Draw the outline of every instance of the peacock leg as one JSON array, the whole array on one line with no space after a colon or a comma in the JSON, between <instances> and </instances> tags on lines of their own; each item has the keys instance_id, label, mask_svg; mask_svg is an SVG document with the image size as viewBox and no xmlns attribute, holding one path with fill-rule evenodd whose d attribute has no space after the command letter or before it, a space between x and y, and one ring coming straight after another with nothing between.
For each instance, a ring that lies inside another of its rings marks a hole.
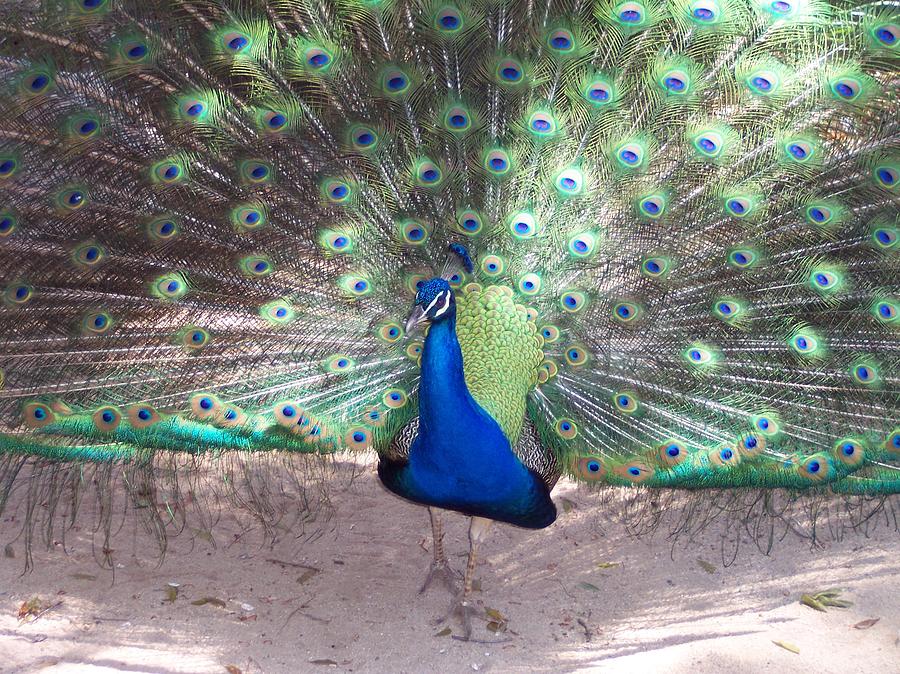
<instances>
[{"instance_id":1,"label":"peacock leg","mask_svg":"<svg viewBox=\"0 0 900 674\"><path fill-rule=\"evenodd\" d=\"M436 579L446 586L451 593L455 594L459 591L456 584L457 578L457 573L451 569L447 560L443 546L443 534L441 517L439 509L428 507L431 522L433 535L433 560L424 582L419 592L424 593Z\"/></svg>"},{"instance_id":2,"label":"peacock leg","mask_svg":"<svg viewBox=\"0 0 900 674\"><path fill-rule=\"evenodd\" d=\"M470 548L462 592L451 605L450 610L444 620L449 619L454 613L459 613L463 626L465 640L470 640L472 631L471 616L475 613L470 600L474 578L474 574L477 563L477 552L479 544L484 540L493 520L479 517L472 517L469 532Z\"/></svg>"}]
</instances>

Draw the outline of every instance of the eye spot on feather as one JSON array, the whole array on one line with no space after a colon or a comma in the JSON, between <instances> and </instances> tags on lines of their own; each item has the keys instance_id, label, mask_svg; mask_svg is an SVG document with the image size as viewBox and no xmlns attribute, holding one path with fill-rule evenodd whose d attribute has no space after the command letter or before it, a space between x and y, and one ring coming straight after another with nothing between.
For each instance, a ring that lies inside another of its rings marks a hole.
<instances>
[{"instance_id":1,"label":"eye spot on feather","mask_svg":"<svg viewBox=\"0 0 900 674\"><path fill-rule=\"evenodd\" d=\"M612 83L603 77L597 77L586 84L582 90L582 96L590 105L596 108L602 108L610 105L614 103L616 98L616 91Z\"/></svg>"},{"instance_id":2,"label":"eye spot on feather","mask_svg":"<svg viewBox=\"0 0 900 674\"><path fill-rule=\"evenodd\" d=\"M890 324L894 322L898 314L898 307L891 299L876 299L873 305L872 313L876 319L883 324Z\"/></svg>"},{"instance_id":3,"label":"eye spot on feather","mask_svg":"<svg viewBox=\"0 0 900 674\"><path fill-rule=\"evenodd\" d=\"M102 312L88 312L82 321L82 332L86 334L95 334L97 335L106 333L112 325L112 320L109 314Z\"/></svg>"},{"instance_id":4,"label":"eye spot on feather","mask_svg":"<svg viewBox=\"0 0 900 674\"><path fill-rule=\"evenodd\" d=\"M621 24L630 27L637 27L646 24L646 10L642 3L634 2L625 2L616 6L614 10L614 15Z\"/></svg>"},{"instance_id":5,"label":"eye spot on feather","mask_svg":"<svg viewBox=\"0 0 900 674\"><path fill-rule=\"evenodd\" d=\"M387 322L379 327L376 333L379 339L387 343L396 343L403 335L403 329L398 323L392 322Z\"/></svg>"},{"instance_id":6,"label":"eye spot on feather","mask_svg":"<svg viewBox=\"0 0 900 674\"><path fill-rule=\"evenodd\" d=\"M362 450L367 449L371 446L372 440L372 434L370 430L364 427L357 427L349 430L344 438L344 443L348 449L355 450Z\"/></svg>"},{"instance_id":7,"label":"eye spot on feather","mask_svg":"<svg viewBox=\"0 0 900 674\"><path fill-rule=\"evenodd\" d=\"M860 83L856 79L845 77L834 80L830 83L831 90L838 99L848 101L852 101L857 98L862 90Z\"/></svg>"},{"instance_id":8,"label":"eye spot on feather","mask_svg":"<svg viewBox=\"0 0 900 674\"><path fill-rule=\"evenodd\" d=\"M555 119L550 113L539 111L535 111L530 117L528 121L528 128L537 138L549 136L553 134L557 131L557 124Z\"/></svg>"},{"instance_id":9,"label":"eye spot on feather","mask_svg":"<svg viewBox=\"0 0 900 674\"><path fill-rule=\"evenodd\" d=\"M754 266L758 260L758 256L755 251L748 249L737 249L729 253L729 264L740 269L748 269Z\"/></svg>"},{"instance_id":10,"label":"eye spot on feather","mask_svg":"<svg viewBox=\"0 0 900 674\"><path fill-rule=\"evenodd\" d=\"M828 480L833 474L833 468L827 456L820 454L815 454L808 457L797 465L797 471L803 477L815 482Z\"/></svg>"},{"instance_id":11,"label":"eye spot on feather","mask_svg":"<svg viewBox=\"0 0 900 674\"><path fill-rule=\"evenodd\" d=\"M322 190L327 200L332 203L337 204L343 204L350 200L352 193L351 185L345 181L335 178L326 178L322 184Z\"/></svg>"},{"instance_id":12,"label":"eye spot on feather","mask_svg":"<svg viewBox=\"0 0 900 674\"><path fill-rule=\"evenodd\" d=\"M538 294L541 289L541 277L535 273L527 273L520 278L518 284L518 288L520 292L526 295L531 296Z\"/></svg>"},{"instance_id":13,"label":"eye spot on feather","mask_svg":"<svg viewBox=\"0 0 900 674\"><path fill-rule=\"evenodd\" d=\"M896 188L900 174L900 170L893 166L887 165L880 165L875 167L873 174L874 173L876 184L888 190L893 190Z\"/></svg>"},{"instance_id":14,"label":"eye spot on feather","mask_svg":"<svg viewBox=\"0 0 900 674\"><path fill-rule=\"evenodd\" d=\"M12 176L16 171L18 164L15 158L11 157L0 157L0 179L6 179Z\"/></svg>"},{"instance_id":15,"label":"eye spot on feather","mask_svg":"<svg viewBox=\"0 0 900 674\"><path fill-rule=\"evenodd\" d=\"M438 32L448 36L456 34L460 32L464 26L464 20L462 15L456 7L450 6L445 6L436 13L434 23L434 27Z\"/></svg>"},{"instance_id":16,"label":"eye spot on feather","mask_svg":"<svg viewBox=\"0 0 900 674\"><path fill-rule=\"evenodd\" d=\"M762 436L763 438L772 439L777 437L781 431L781 425L777 416L774 412L769 411L752 417L752 425L755 431L754 435Z\"/></svg>"},{"instance_id":17,"label":"eye spot on feather","mask_svg":"<svg viewBox=\"0 0 900 674\"><path fill-rule=\"evenodd\" d=\"M613 395L613 401L615 409L619 412L626 415L634 415L639 411L640 405L638 397L634 392L628 391L619 391Z\"/></svg>"},{"instance_id":18,"label":"eye spot on feather","mask_svg":"<svg viewBox=\"0 0 900 674\"><path fill-rule=\"evenodd\" d=\"M713 466L728 467L733 467L740 463L741 456L737 448L731 444L728 443L709 451L707 455L710 461Z\"/></svg>"},{"instance_id":19,"label":"eye spot on feather","mask_svg":"<svg viewBox=\"0 0 900 674\"><path fill-rule=\"evenodd\" d=\"M708 347L702 344L693 344L682 354L689 365L695 368L704 368L714 364L715 358L712 350Z\"/></svg>"},{"instance_id":20,"label":"eye spot on feather","mask_svg":"<svg viewBox=\"0 0 900 674\"><path fill-rule=\"evenodd\" d=\"M887 451L893 454L900 454L900 429L896 429L888 435L884 443L884 446Z\"/></svg>"},{"instance_id":21,"label":"eye spot on feather","mask_svg":"<svg viewBox=\"0 0 900 674\"><path fill-rule=\"evenodd\" d=\"M613 319L618 323L622 325L627 325L637 321L642 312L641 307L636 304L629 302L619 302L613 306Z\"/></svg>"},{"instance_id":22,"label":"eye spot on feather","mask_svg":"<svg viewBox=\"0 0 900 674\"><path fill-rule=\"evenodd\" d=\"M509 217L508 224L510 231L517 240L533 238L538 232L538 223L533 214L525 211L514 213Z\"/></svg>"},{"instance_id":23,"label":"eye spot on feather","mask_svg":"<svg viewBox=\"0 0 900 674\"><path fill-rule=\"evenodd\" d=\"M23 409L23 422L26 427L33 429L42 428L56 421L56 417L50 407L42 403L34 402L30 402L25 405Z\"/></svg>"},{"instance_id":24,"label":"eye spot on feather","mask_svg":"<svg viewBox=\"0 0 900 674\"><path fill-rule=\"evenodd\" d=\"M489 174L497 178L502 178L511 174L511 162L509 154L505 149L499 148L495 148L485 153L483 164L484 167Z\"/></svg>"},{"instance_id":25,"label":"eye spot on feather","mask_svg":"<svg viewBox=\"0 0 900 674\"><path fill-rule=\"evenodd\" d=\"M477 234L481 231L483 224L481 216L476 211L470 210L462 210L457 215L456 222L460 232L467 235L472 236Z\"/></svg>"},{"instance_id":26,"label":"eye spot on feather","mask_svg":"<svg viewBox=\"0 0 900 674\"><path fill-rule=\"evenodd\" d=\"M256 185L268 182L272 178L273 172L272 167L267 163L261 160L250 160L241 163L239 168L241 177L244 182L248 184Z\"/></svg>"},{"instance_id":27,"label":"eye spot on feather","mask_svg":"<svg viewBox=\"0 0 900 674\"><path fill-rule=\"evenodd\" d=\"M25 283L13 283L6 288L4 292L4 299L7 306L23 305L30 301L34 295L34 291L32 287Z\"/></svg>"},{"instance_id":28,"label":"eye spot on feather","mask_svg":"<svg viewBox=\"0 0 900 674\"><path fill-rule=\"evenodd\" d=\"M879 372L877 367L872 362L862 362L854 365L851 370L853 378L857 383L868 386L878 383L879 379Z\"/></svg>"},{"instance_id":29,"label":"eye spot on feather","mask_svg":"<svg viewBox=\"0 0 900 674\"><path fill-rule=\"evenodd\" d=\"M118 427L121 421L121 414L114 408L110 406L106 406L98 409L92 414L92 421L97 430L103 432L112 432Z\"/></svg>"},{"instance_id":30,"label":"eye spot on feather","mask_svg":"<svg viewBox=\"0 0 900 674\"><path fill-rule=\"evenodd\" d=\"M71 188L62 191L58 197L57 202L63 211L75 211L83 207L88 202L88 195L85 190L78 188Z\"/></svg>"},{"instance_id":31,"label":"eye spot on feather","mask_svg":"<svg viewBox=\"0 0 900 674\"><path fill-rule=\"evenodd\" d=\"M887 250L895 246L898 239L898 235L895 229L887 227L878 227L873 230L872 237L877 247L883 250Z\"/></svg>"},{"instance_id":32,"label":"eye spot on feather","mask_svg":"<svg viewBox=\"0 0 900 674\"><path fill-rule=\"evenodd\" d=\"M421 341L416 341L409 344L406 348L406 354L411 360L416 361L420 358L423 350L423 345Z\"/></svg>"},{"instance_id":33,"label":"eye spot on feather","mask_svg":"<svg viewBox=\"0 0 900 674\"><path fill-rule=\"evenodd\" d=\"M717 5L709 0L697 0L689 5L688 9L689 17L699 23L708 25L716 22L719 18L719 9Z\"/></svg>"},{"instance_id":34,"label":"eye spot on feather","mask_svg":"<svg viewBox=\"0 0 900 674\"><path fill-rule=\"evenodd\" d=\"M229 51L236 54L243 52L250 46L250 39L248 35L234 31L232 31L225 34L222 39L223 46Z\"/></svg>"},{"instance_id":35,"label":"eye spot on feather","mask_svg":"<svg viewBox=\"0 0 900 674\"><path fill-rule=\"evenodd\" d=\"M785 158L794 163L805 163L811 160L816 153L815 148L812 143L804 140L789 140L784 145Z\"/></svg>"},{"instance_id":36,"label":"eye spot on feather","mask_svg":"<svg viewBox=\"0 0 900 674\"><path fill-rule=\"evenodd\" d=\"M769 4L772 11L776 13L785 15L790 13L793 8L790 2L783 0L775 0Z\"/></svg>"},{"instance_id":37,"label":"eye spot on feather","mask_svg":"<svg viewBox=\"0 0 900 674\"><path fill-rule=\"evenodd\" d=\"M562 438L566 440L572 440L577 436L578 432L577 425L571 419L565 418L560 418L555 425L556 433Z\"/></svg>"},{"instance_id":38,"label":"eye spot on feather","mask_svg":"<svg viewBox=\"0 0 900 674\"><path fill-rule=\"evenodd\" d=\"M350 371L355 365L355 361L343 354L338 354L332 356L325 360L324 365L325 372L336 373L344 373Z\"/></svg>"},{"instance_id":39,"label":"eye spot on feather","mask_svg":"<svg viewBox=\"0 0 900 674\"><path fill-rule=\"evenodd\" d=\"M396 67L388 67L382 73L380 81L383 93L390 98L395 98L403 96L409 91L411 84L410 79L406 72Z\"/></svg>"},{"instance_id":40,"label":"eye spot on feather","mask_svg":"<svg viewBox=\"0 0 900 674\"><path fill-rule=\"evenodd\" d=\"M790 339L790 344L795 353L804 356L811 356L818 350L819 346L818 340L812 333L806 332L798 332Z\"/></svg>"},{"instance_id":41,"label":"eye spot on feather","mask_svg":"<svg viewBox=\"0 0 900 674\"><path fill-rule=\"evenodd\" d=\"M744 433L738 440L737 444L739 452L746 457L755 457L762 453L767 448L767 440L764 434L760 433Z\"/></svg>"},{"instance_id":42,"label":"eye spot on feather","mask_svg":"<svg viewBox=\"0 0 900 674\"><path fill-rule=\"evenodd\" d=\"M298 426L304 426L309 424L309 419L304 409L292 400L278 402L274 407L274 416L277 422L282 426L292 430Z\"/></svg>"},{"instance_id":43,"label":"eye spot on feather","mask_svg":"<svg viewBox=\"0 0 900 674\"><path fill-rule=\"evenodd\" d=\"M387 390L382 397L382 401L385 406L391 409L398 409L404 407L409 399L406 392L399 388L393 388Z\"/></svg>"},{"instance_id":44,"label":"eye spot on feather","mask_svg":"<svg viewBox=\"0 0 900 674\"><path fill-rule=\"evenodd\" d=\"M687 72L678 69L674 69L664 73L661 78L660 83L661 88L669 95L678 97L683 96L690 92L691 84L690 78Z\"/></svg>"},{"instance_id":45,"label":"eye spot on feather","mask_svg":"<svg viewBox=\"0 0 900 674\"><path fill-rule=\"evenodd\" d=\"M126 413L133 428L140 430L147 428L161 421L161 417L157 411L152 407L148 405L135 404L130 406L126 409Z\"/></svg>"},{"instance_id":46,"label":"eye spot on feather","mask_svg":"<svg viewBox=\"0 0 900 674\"><path fill-rule=\"evenodd\" d=\"M146 43L138 41L130 41L122 44L121 52L129 63L138 63L145 59L150 53L149 49Z\"/></svg>"},{"instance_id":47,"label":"eye spot on feather","mask_svg":"<svg viewBox=\"0 0 900 674\"><path fill-rule=\"evenodd\" d=\"M560 331L558 327L554 325L545 325L541 327L540 333L545 343L550 344L555 343L560 337Z\"/></svg>"},{"instance_id":48,"label":"eye spot on feather","mask_svg":"<svg viewBox=\"0 0 900 674\"><path fill-rule=\"evenodd\" d=\"M452 105L445 113L443 117L443 124L445 129L455 134L462 134L470 130L472 125L472 119L470 113L462 105Z\"/></svg>"},{"instance_id":49,"label":"eye spot on feather","mask_svg":"<svg viewBox=\"0 0 900 674\"><path fill-rule=\"evenodd\" d=\"M260 307L260 317L271 325L276 326L285 325L293 321L296 316L295 311L291 304L283 300L275 300L265 304Z\"/></svg>"},{"instance_id":50,"label":"eye spot on feather","mask_svg":"<svg viewBox=\"0 0 900 674\"><path fill-rule=\"evenodd\" d=\"M17 224L17 219L11 213L0 213L0 237L7 237L15 231Z\"/></svg>"},{"instance_id":51,"label":"eye spot on feather","mask_svg":"<svg viewBox=\"0 0 900 674\"><path fill-rule=\"evenodd\" d=\"M382 409L377 406L372 406L363 411L362 418L362 422L371 427L382 427L387 420L387 414Z\"/></svg>"},{"instance_id":52,"label":"eye spot on feather","mask_svg":"<svg viewBox=\"0 0 900 674\"><path fill-rule=\"evenodd\" d=\"M187 176L186 172L182 165L176 161L172 160L165 160L154 165L151 173L155 182L159 184L171 185L183 181Z\"/></svg>"},{"instance_id":53,"label":"eye spot on feather","mask_svg":"<svg viewBox=\"0 0 900 674\"><path fill-rule=\"evenodd\" d=\"M561 29L552 32L547 39L547 44L550 49L559 54L567 54L572 52L575 47L575 41L571 31Z\"/></svg>"},{"instance_id":54,"label":"eye spot on feather","mask_svg":"<svg viewBox=\"0 0 900 674\"><path fill-rule=\"evenodd\" d=\"M328 69L333 60L333 56L329 51L322 47L314 46L305 50L304 55L304 60L307 66L314 71L323 71Z\"/></svg>"},{"instance_id":55,"label":"eye spot on feather","mask_svg":"<svg viewBox=\"0 0 900 674\"><path fill-rule=\"evenodd\" d=\"M900 38L900 27L892 24L881 24L874 27L873 34L878 43L883 46L891 49L895 48Z\"/></svg>"},{"instance_id":56,"label":"eye spot on feather","mask_svg":"<svg viewBox=\"0 0 900 674\"><path fill-rule=\"evenodd\" d=\"M667 205L665 196L661 194L644 197L638 201L638 208L641 215L647 218L654 219L658 219L664 214Z\"/></svg>"},{"instance_id":57,"label":"eye spot on feather","mask_svg":"<svg viewBox=\"0 0 900 674\"><path fill-rule=\"evenodd\" d=\"M521 83L524 79L524 70L521 63L515 59L507 58L500 61L495 71L496 80L501 84L508 85L515 85Z\"/></svg>"},{"instance_id":58,"label":"eye spot on feather","mask_svg":"<svg viewBox=\"0 0 900 674\"><path fill-rule=\"evenodd\" d=\"M361 125L356 125L350 128L350 136L351 144L355 150L365 153L370 152L378 145L379 137L375 130L369 127Z\"/></svg>"},{"instance_id":59,"label":"eye spot on feather","mask_svg":"<svg viewBox=\"0 0 900 674\"><path fill-rule=\"evenodd\" d=\"M47 92L53 84L53 78L49 72L41 70L37 70L25 74L20 85L22 91L28 96L36 96Z\"/></svg>"},{"instance_id":60,"label":"eye spot on feather","mask_svg":"<svg viewBox=\"0 0 900 674\"><path fill-rule=\"evenodd\" d=\"M486 255L481 262L481 268L484 274L490 277L496 277L503 273L505 269L505 262L500 256L494 255Z\"/></svg>"},{"instance_id":61,"label":"eye spot on feather","mask_svg":"<svg viewBox=\"0 0 900 674\"><path fill-rule=\"evenodd\" d=\"M555 184L558 194L563 197L575 197L581 195L584 190L584 175L578 168L570 167L560 172L555 179Z\"/></svg>"},{"instance_id":62,"label":"eye spot on feather","mask_svg":"<svg viewBox=\"0 0 900 674\"><path fill-rule=\"evenodd\" d=\"M655 472L652 468L640 462L635 461L631 461L615 468L614 471L618 476L628 482L638 484L646 481L650 479L654 476Z\"/></svg>"},{"instance_id":63,"label":"eye spot on feather","mask_svg":"<svg viewBox=\"0 0 900 674\"><path fill-rule=\"evenodd\" d=\"M685 461L688 457L688 452L685 446L680 442L673 440L668 440L657 447L657 453L660 460L664 465L671 467L675 466Z\"/></svg>"},{"instance_id":64,"label":"eye spot on feather","mask_svg":"<svg viewBox=\"0 0 900 674\"><path fill-rule=\"evenodd\" d=\"M104 250L100 247L92 243L86 243L78 246L73 250L71 256L74 263L80 267L85 268L90 268L99 265L106 256Z\"/></svg>"},{"instance_id":65,"label":"eye spot on feather","mask_svg":"<svg viewBox=\"0 0 900 674\"><path fill-rule=\"evenodd\" d=\"M607 473L607 470L601 457L589 456L577 457L574 462L573 471L578 478L591 482L603 480Z\"/></svg>"},{"instance_id":66,"label":"eye spot on feather","mask_svg":"<svg viewBox=\"0 0 900 674\"><path fill-rule=\"evenodd\" d=\"M567 313L577 313L586 307L587 303L587 297L583 292L576 290L570 290L563 293L560 298L560 306L563 311Z\"/></svg>"},{"instance_id":67,"label":"eye spot on feather","mask_svg":"<svg viewBox=\"0 0 900 674\"><path fill-rule=\"evenodd\" d=\"M440 167L433 161L427 158L422 158L416 161L414 169L414 176L417 184L422 187L435 187L439 185L443 182L444 174Z\"/></svg>"},{"instance_id":68,"label":"eye spot on feather","mask_svg":"<svg viewBox=\"0 0 900 674\"><path fill-rule=\"evenodd\" d=\"M566 362L571 366L576 367L581 366L587 363L589 359L589 352L583 347L579 345L572 345L566 349L565 356Z\"/></svg>"},{"instance_id":69,"label":"eye spot on feather","mask_svg":"<svg viewBox=\"0 0 900 674\"><path fill-rule=\"evenodd\" d=\"M759 71L749 75L745 81L750 93L763 97L770 96L776 93L780 87L780 83L778 78L774 73L766 71Z\"/></svg>"},{"instance_id":70,"label":"eye spot on feather","mask_svg":"<svg viewBox=\"0 0 900 674\"><path fill-rule=\"evenodd\" d=\"M833 447L832 452L832 457L839 462L847 466L855 467L861 465L866 459L866 452L864 443L856 438L849 437L838 440Z\"/></svg>"}]
</instances>

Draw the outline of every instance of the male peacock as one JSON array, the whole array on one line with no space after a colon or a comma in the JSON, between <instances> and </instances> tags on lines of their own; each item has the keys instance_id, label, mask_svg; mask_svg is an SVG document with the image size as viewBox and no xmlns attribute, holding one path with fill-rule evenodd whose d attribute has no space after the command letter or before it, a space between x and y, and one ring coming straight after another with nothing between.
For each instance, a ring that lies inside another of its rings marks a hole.
<instances>
[{"instance_id":1,"label":"male peacock","mask_svg":"<svg viewBox=\"0 0 900 674\"><path fill-rule=\"evenodd\" d=\"M316 453L373 448L381 455L379 474L387 487L407 499L472 515L471 553L460 603L465 613L478 544L491 519L539 529L555 520L549 493L560 471L594 484L692 489L780 488L883 503L900 490L900 427L898 423L898 235L900 14L893 3L813 0L383 0L24 0L0 6L0 260L2 264L0 506L27 474L30 501L52 512L63 489L140 468L150 480L159 458L258 452ZM438 511L433 509L435 573L449 582ZM428 322L424 343L414 328Z\"/></svg>"}]
</instances>

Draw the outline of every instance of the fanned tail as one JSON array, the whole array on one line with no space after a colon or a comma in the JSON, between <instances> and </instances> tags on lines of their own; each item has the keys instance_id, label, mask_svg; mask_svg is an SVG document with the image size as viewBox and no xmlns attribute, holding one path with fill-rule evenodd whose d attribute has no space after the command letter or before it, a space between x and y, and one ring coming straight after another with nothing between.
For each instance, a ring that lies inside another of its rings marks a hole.
<instances>
[{"instance_id":1,"label":"fanned tail","mask_svg":"<svg viewBox=\"0 0 900 674\"><path fill-rule=\"evenodd\" d=\"M575 478L591 483L691 489L783 488L880 498L900 491L897 366L898 257L898 15L893 7L816 0L520 3L498 0L458 2L277 0L273 2L50 0L7 4L0 11L0 69L6 88L0 103L0 261L2 267L0 431L0 500L23 470L87 464L147 469L173 462L272 452L313 455L368 448L381 452L415 416L420 341L404 335L404 318L420 281L444 273L459 296L497 285L541 337L543 354L526 413L542 443Z\"/></svg>"}]
</instances>

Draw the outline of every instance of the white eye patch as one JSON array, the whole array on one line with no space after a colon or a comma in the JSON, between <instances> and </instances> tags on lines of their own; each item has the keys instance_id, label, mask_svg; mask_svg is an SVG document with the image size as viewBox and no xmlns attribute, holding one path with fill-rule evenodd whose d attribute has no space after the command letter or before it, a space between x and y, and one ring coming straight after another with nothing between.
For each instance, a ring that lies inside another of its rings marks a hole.
<instances>
[{"instance_id":1,"label":"white eye patch","mask_svg":"<svg viewBox=\"0 0 900 674\"><path fill-rule=\"evenodd\" d=\"M451 295L449 291L444 291L441 295L443 296L444 300L443 304L439 310L435 313L435 317L439 317L447 311L449 307Z\"/></svg>"},{"instance_id":2,"label":"white eye patch","mask_svg":"<svg viewBox=\"0 0 900 674\"><path fill-rule=\"evenodd\" d=\"M450 299L450 292L445 290L436 295L435 297L424 310L424 314L427 316L431 316L431 309L437 304L439 300L443 299L443 305L435 312L434 317L438 317L444 314L449 307Z\"/></svg>"}]
</instances>

